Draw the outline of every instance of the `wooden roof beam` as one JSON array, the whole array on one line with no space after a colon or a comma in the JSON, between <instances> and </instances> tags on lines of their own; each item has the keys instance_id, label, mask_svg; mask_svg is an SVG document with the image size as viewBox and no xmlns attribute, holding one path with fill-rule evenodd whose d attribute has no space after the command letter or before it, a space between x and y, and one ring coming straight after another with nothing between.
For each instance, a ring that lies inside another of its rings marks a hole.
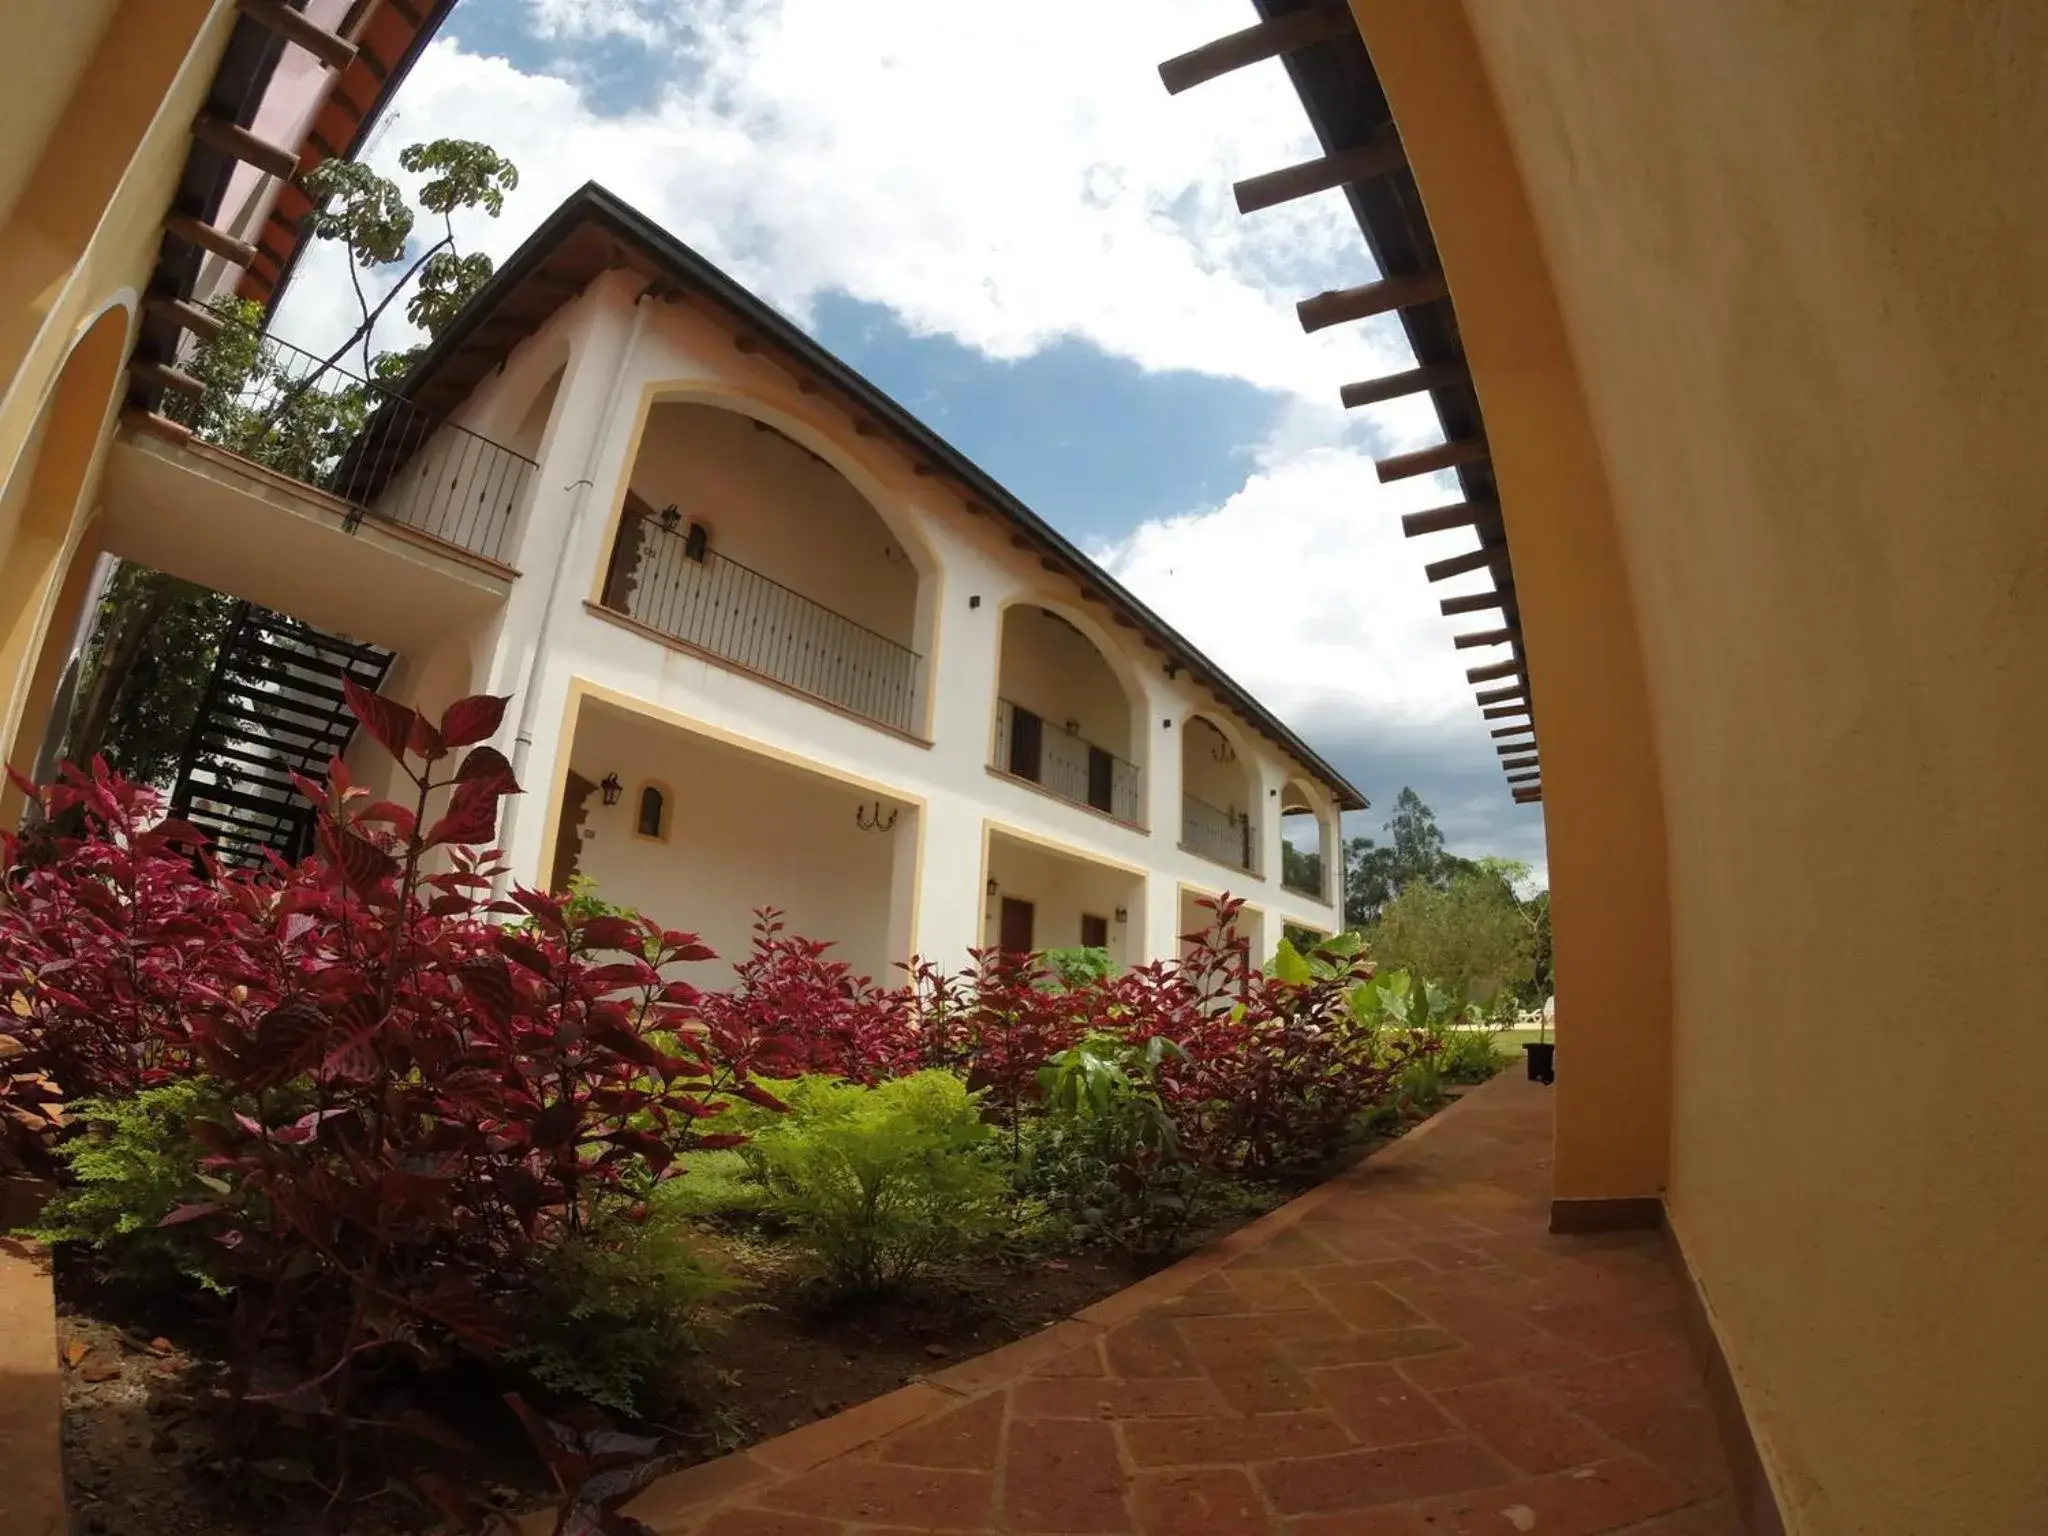
<instances>
[{"instance_id":1,"label":"wooden roof beam","mask_svg":"<svg viewBox=\"0 0 2048 1536\"><path fill-rule=\"evenodd\" d=\"M1536 745L1534 741L1499 742L1496 747L1497 752L1502 758L1535 751ZM1533 730L1533 726L1527 729Z\"/></svg>"},{"instance_id":2,"label":"wooden roof beam","mask_svg":"<svg viewBox=\"0 0 2048 1536\"><path fill-rule=\"evenodd\" d=\"M1468 682L1476 683L1496 680L1518 675L1521 664L1519 660L1512 659L1467 669Z\"/></svg>"},{"instance_id":3,"label":"wooden roof beam","mask_svg":"<svg viewBox=\"0 0 2048 1536\"><path fill-rule=\"evenodd\" d=\"M1516 788L1511 791L1513 800L1519 804L1529 804L1540 803L1543 797L1540 785L1530 787Z\"/></svg>"},{"instance_id":4,"label":"wooden roof beam","mask_svg":"<svg viewBox=\"0 0 2048 1536\"><path fill-rule=\"evenodd\" d=\"M203 398L207 388L199 379L177 368L153 361L133 361L129 367L130 376L138 383L148 387L180 393L195 399Z\"/></svg>"},{"instance_id":5,"label":"wooden roof beam","mask_svg":"<svg viewBox=\"0 0 2048 1536\"><path fill-rule=\"evenodd\" d=\"M296 152L261 138L246 128L218 115L208 114L196 119L192 129L193 137L235 160L247 163L268 174L283 180L290 180L298 171L299 157Z\"/></svg>"},{"instance_id":6,"label":"wooden roof beam","mask_svg":"<svg viewBox=\"0 0 2048 1536\"><path fill-rule=\"evenodd\" d=\"M1500 591L1468 594L1441 600L1440 605L1441 612L1447 617L1505 607L1508 595Z\"/></svg>"},{"instance_id":7,"label":"wooden roof beam","mask_svg":"<svg viewBox=\"0 0 2048 1536\"><path fill-rule=\"evenodd\" d=\"M1239 181L1234 185L1234 194L1240 214L1249 214L1304 196L1385 174L1404 164L1404 155L1397 136L1389 128L1374 137L1371 142Z\"/></svg>"},{"instance_id":8,"label":"wooden roof beam","mask_svg":"<svg viewBox=\"0 0 2048 1536\"><path fill-rule=\"evenodd\" d=\"M1501 766L1505 769L1515 769L1534 768L1538 766L1539 760L1537 756L1532 753L1528 756L1503 759Z\"/></svg>"},{"instance_id":9,"label":"wooden roof beam","mask_svg":"<svg viewBox=\"0 0 2048 1536\"><path fill-rule=\"evenodd\" d=\"M1513 627L1502 627L1492 630L1466 633L1455 637L1454 646L1461 649L1513 643L1519 638L1519 631Z\"/></svg>"},{"instance_id":10,"label":"wooden roof beam","mask_svg":"<svg viewBox=\"0 0 2048 1536\"><path fill-rule=\"evenodd\" d=\"M1353 34L1355 29L1348 9L1338 4L1314 5L1273 18L1215 40L1160 64L1160 79L1171 95L1249 65L1318 43Z\"/></svg>"},{"instance_id":11,"label":"wooden roof beam","mask_svg":"<svg viewBox=\"0 0 2048 1536\"><path fill-rule=\"evenodd\" d=\"M1484 503L1459 503L1402 515L1404 536L1413 537L1475 525L1484 520L1496 520L1499 515L1498 508Z\"/></svg>"},{"instance_id":12,"label":"wooden roof beam","mask_svg":"<svg viewBox=\"0 0 2048 1536\"><path fill-rule=\"evenodd\" d=\"M1519 682L1510 687L1481 691L1476 696L1479 703L1483 705L1505 704L1511 702L1526 703L1525 685Z\"/></svg>"},{"instance_id":13,"label":"wooden roof beam","mask_svg":"<svg viewBox=\"0 0 2048 1536\"><path fill-rule=\"evenodd\" d=\"M174 213L165 218L163 227L167 233L185 242L219 256L234 266L247 267L256 262L257 249L247 242L237 239L216 227L186 215Z\"/></svg>"},{"instance_id":14,"label":"wooden roof beam","mask_svg":"<svg viewBox=\"0 0 2048 1536\"><path fill-rule=\"evenodd\" d=\"M1522 724L1498 727L1491 730L1490 735L1496 739L1534 733L1534 726L1532 722Z\"/></svg>"},{"instance_id":15,"label":"wooden roof beam","mask_svg":"<svg viewBox=\"0 0 2048 1536\"><path fill-rule=\"evenodd\" d=\"M1425 575L1429 581L1434 582L1498 565L1506 560L1507 552L1504 546L1490 545L1459 555L1432 562L1425 566Z\"/></svg>"},{"instance_id":16,"label":"wooden roof beam","mask_svg":"<svg viewBox=\"0 0 2048 1536\"><path fill-rule=\"evenodd\" d=\"M1387 277L1349 288L1327 291L1297 302L1297 316L1304 331L1312 333L1330 326L1445 298L1449 292L1440 271Z\"/></svg>"},{"instance_id":17,"label":"wooden roof beam","mask_svg":"<svg viewBox=\"0 0 2048 1536\"><path fill-rule=\"evenodd\" d=\"M225 322L218 314L188 299L170 296L155 296L147 301L145 307L150 314L169 321L205 341L210 341L217 337L225 327Z\"/></svg>"},{"instance_id":18,"label":"wooden roof beam","mask_svg":"<svg viewBox=\"0 0 2048 1536\"><path fill-rule=\"evenodd\" d=\"M1490 455L1489 447L1484 437L1471 437L1452 441L1375 461L1376 474L1382 483L1388 483L1484 460Z\"/></svg>"},{"instance_id":19,"label":"wooden roof beam","mask_svg":"<svg viewBox=\"0 0 2048 1536\"><path fill-rule=\"evenodd\" d=\"M1488 706L1482 709L1483 719L1509 719L1519 716L1528 716L1530 712L1526 702L1515 704ZM1523 728L1533 729L1533 723Z\"/></svg>"},{"instance_id":20,"label":"wooden roof beam","mask_svg":"<svg viewBox=\"0 0 2048 1536\"><path fill-rule=\"evenodd\" d=\"M279 0L238 0L238 7L244 15L318 58L328 68L338 71L346 70L356 57L356 45L321 27L298 11L290 9Z\"/></svg>"},{"instance_id":21,"label":"wooden roof beam","mask_svg":"<svg viewBox=\"0 0 2048 1536\"><path fill-rule=\"evenodd\" d=\"M1346 409L1380 403L1428 390L1471 386L1470 375L1464 367L1456 365L1430 365L1374 379L1346 384L1340 388L1340 401Z\"/></svg>"}]
</instances>

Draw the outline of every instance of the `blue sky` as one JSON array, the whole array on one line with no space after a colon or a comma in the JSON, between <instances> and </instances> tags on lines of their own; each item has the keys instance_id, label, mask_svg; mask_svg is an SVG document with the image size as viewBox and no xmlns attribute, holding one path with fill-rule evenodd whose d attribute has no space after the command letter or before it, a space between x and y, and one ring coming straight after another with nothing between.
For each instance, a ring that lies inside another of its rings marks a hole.
<instances>
[{"instance_id":1,"label":"blue sky","mask_svg":"<svg viewBox=\"0 0 2048 1536\"><path fill-rule=\"evenodd\" d=\"M938 0L462 0L395 100L368 157L389 175L401 145L443 135L486 139L520 166L523 181L501 220L465 224L463 239L502 256L583 180L598 179L746 283L931 424L1119 577L1385 807L1410 783L1435 807L1453 849L1543 861L1540 815L1511 803L1463 669L1492 655L1457 651L1422 563L1469 546L1469 533L1403 543L1397 513L1456 498L1451 482L1378 486L1371 457L1441 437L1421 403L1347 414L1335 406L1337 384L1401 367L1406 350L1385 322L1303 336L1291 310L1300 295L1373 275L1357 226L1334 192L1244 219L1230 202L1231 181L1312 154L1314 141L1281 71L1258 67L1168 99L1153 69L1159 59L1247 23L1246 0L1058 0L1002 11ZM328 252L314 252L278 322L283 334L316 340L346 329L348 284ZM1347 833L1377 833L1382 812L1350 816Z\"/></svg>"}]
</instances>

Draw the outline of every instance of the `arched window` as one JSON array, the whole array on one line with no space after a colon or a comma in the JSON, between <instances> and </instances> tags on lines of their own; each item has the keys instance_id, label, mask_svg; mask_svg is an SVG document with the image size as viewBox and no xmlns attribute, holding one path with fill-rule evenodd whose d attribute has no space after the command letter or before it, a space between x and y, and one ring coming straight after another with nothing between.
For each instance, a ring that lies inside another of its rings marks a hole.
<instances>
[{"instance_id":1,"label":"arched window","mask_svg":"<svg viewBox=\"0 0 2048 1536\"><path fill-rule=\"evenodd\" d=\"M669 793L665 786L648 781L639 788L635 802L635 837L665 842L669 835L671 808Z\"/></svg>"}]
</instances>

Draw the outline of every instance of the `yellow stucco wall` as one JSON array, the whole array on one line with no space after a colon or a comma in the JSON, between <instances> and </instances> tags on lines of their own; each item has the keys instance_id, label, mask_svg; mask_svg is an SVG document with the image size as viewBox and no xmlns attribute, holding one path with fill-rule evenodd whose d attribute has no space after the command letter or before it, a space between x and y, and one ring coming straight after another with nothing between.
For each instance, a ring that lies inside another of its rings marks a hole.
<instances>
[{"instance_id":1,"label":"yellow stucco wall","mask_svg":"<svg viewBox=\"0 0 2048 1536\"><path fill-rule=\"evenodd\" d=\"M1625 808L1583 805L1606 676L1565 667L1571 605L1627 594L1646 684L1649 752L1621 754L1618 782L1651 763L1667 829L1671 1050L1668 1206L1731 1362L1791 1531L1906 1536L2037 1530L2048 1493L2048 1225L2048 1037L2040 1026L2038 959L2048 919L2047 722L2031 674L2048 647L2048 527L2041 510L2048 366L2048 98L2048 10L2018 1L1968 6L1727 0L1712 6L1353 0L1429 205L1497 452L1542 719L1560 978L1560 1194L1610 1137L1579 1122L1617 1108L1578 1080L1612 1073L1623 1030L1584 1040L1571 989L1592 972L1631 973L1648 919L1592 931L1568 919L1589 834L1612 856L1652 828ZM1551 490L1574 459L1609 492L1610 524L1574 512L1580 566L1556 561ZM1549 444L1509 450L1546 410L1537 383L1551 386ZM1631 735L1623 699L1607 745Z\"/></svg>"}]
</instances>

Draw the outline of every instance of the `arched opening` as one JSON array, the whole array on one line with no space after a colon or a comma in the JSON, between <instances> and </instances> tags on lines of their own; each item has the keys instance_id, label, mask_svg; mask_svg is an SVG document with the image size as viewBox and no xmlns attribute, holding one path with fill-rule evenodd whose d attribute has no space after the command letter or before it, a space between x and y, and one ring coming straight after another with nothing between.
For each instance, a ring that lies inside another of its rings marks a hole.
<instances>
[{"instance_id":1,"label":"arched opening","mask_svg":"<svg viewBox=\"0 0 2048 1536\"><path fill-rule=\"evenodd\" d=\"M1192 714L1183 723L1181 734L1183 802L1181 845L1187 850L1218 863L1250 873L1257 873L1256 780L1235 736L1205 715Z\"/></svg>"},{"instance_id":2,"label":"arched opening","mask_svg":"<svg viewBox=\"0 0 2048 1536\"><path fill-rule=\"evenodd\" d=\"M635 814L634 835L639 839L664 842L669 838L674 794L661 782L649 780L640 785L634 798Z\"/></svg>"},{"instance_id":3,"label":"arched opening","mask_svg":"<svg viewBox=\"0 0 2048 1536\"><path fill-rule=\"evenodd\" d=\"M59 613L61 596L75 607L83 601L85 582L65 579L70 565L96 557L77 537L80 513L99 455L127 344L129 311L119 306L105 311L72 349L0 494L0 653L0 734L8 764L27 774L33 768L64 659L50 652L51 645L68 650L74 614ZM11 822L21 808L20 794L10 784L0 791L0 817Z\"/></svg>"},{"instance_id":4,"label":"arched opening","mask_svg":"<svg viewBox=\"0 0 2048 1536\"><path fill-rule=\"evenodd\" d=\"M665 399L651 407L637 450L601 592L602 605L699 652L895 730L915 733L923 726L925 637L920 633L920 586L933 568L928 554L893 527L841 470L773 424L724 405Z\"/></svg>"},{"instance_id":5,"label":"arched opening","mask_svg":"<svg viewBox=\"0 0 2048 1536\"><path fill-rule=\"evenodd\" d=\"M1092 808L1134 826L1143 822L1143 793L1135 743L1142 739L1138 701L1095 641L1071 619L1053 609L1026 602L1008 604L1001 615L997 715L990 764L1000 772L1028 782L1074 804Z\"/></svg>"},{"instance_id":6,"label":"arched opening","mask_svg":"<svg viewBox=\"0 0 2048 1536\"><path fill-rule=\"evenodd\" d=\"M1333 902L1334 879L1338 869L1338 846L1335 811L1314 787L1299 778L1287 781L1280 794L1282 886L1319 902Z\"/></svg>"}]
</instances>

